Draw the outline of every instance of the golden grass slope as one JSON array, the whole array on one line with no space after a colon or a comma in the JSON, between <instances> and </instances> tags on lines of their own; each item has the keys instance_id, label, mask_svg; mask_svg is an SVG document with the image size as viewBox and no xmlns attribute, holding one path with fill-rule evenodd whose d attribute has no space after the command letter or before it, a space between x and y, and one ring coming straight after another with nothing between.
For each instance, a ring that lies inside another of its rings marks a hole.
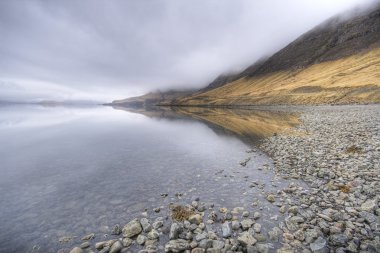
<instances>
[{"instance_id":1,"label":"golden grass slope","mask_svg":"<svg viewBox=\"0 0 380 253\"><path fill-rule=\"evenodd\" d=\"M285 71L273 73L262 76L250 78L245 77L215 89L181 99L178 104L195 106L206 105L223 105L286 104L338 104L361 103L380 103L380 47L370 51L334 61L319 63L299 70Z\"/></svg>"}]
</instances>

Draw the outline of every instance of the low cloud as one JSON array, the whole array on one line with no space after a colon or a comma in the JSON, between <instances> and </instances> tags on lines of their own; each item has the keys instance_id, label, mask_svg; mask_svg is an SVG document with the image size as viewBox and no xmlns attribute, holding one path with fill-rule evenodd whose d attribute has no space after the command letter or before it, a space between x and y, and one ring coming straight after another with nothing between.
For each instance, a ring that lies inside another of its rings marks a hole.
<instances>
[{"instance_id":1,"label":"low cloud","mask_svg":"<svg viewBox=\"0 0 380 253\"><path fill-rule=\"evenodd\" d=\"M300 35L331 16L349 9L357 5L363 6L375 2L370 0L328 0L314 1L310 0L226 1L215 0L173 1L125 1L85 0L79 1L5 0L0 2L0 100L73 99L93 99L106 101L144 93L151 90L174 88L199 88L204 86L220 73L240 70L264 55L269 55L283 47Z\"/></svg>"}]
</instances>

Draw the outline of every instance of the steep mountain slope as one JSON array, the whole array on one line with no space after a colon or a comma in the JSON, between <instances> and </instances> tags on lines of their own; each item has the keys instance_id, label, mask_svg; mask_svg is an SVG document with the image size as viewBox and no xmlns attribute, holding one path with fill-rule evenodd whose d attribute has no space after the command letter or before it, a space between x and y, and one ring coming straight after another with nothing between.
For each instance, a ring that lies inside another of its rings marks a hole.
<instances>
[{"instance_id":1,"label":"steep mountain slope","mask_svg":"<svg viewBox=\"0 0 380 253\"><path fill-rule=\"evenodd\" d=\"M199 93L179 100L172 104L183 105L236 105L259 104L309 104L332 103L355 103L380 102L380 4L368 11L353 11L330 19L303 35L265 61L255 63L239 74L220 77Z\"/></svg>"}]
</instances>

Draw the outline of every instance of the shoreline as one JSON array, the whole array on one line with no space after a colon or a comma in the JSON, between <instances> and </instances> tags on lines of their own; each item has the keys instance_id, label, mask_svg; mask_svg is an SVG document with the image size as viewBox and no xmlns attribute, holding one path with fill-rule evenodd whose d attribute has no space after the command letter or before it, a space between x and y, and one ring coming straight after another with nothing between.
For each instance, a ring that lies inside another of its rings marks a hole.
<instances>
[{"instance_id":1,"label":"shoreline","mask_svg":"<svg viewBox=\"0 0 380 253\"><path fill-rule=\"evenodd\" d=\"M267 195L267 201L278 208L279 212L283 214L284 222L280 222L265 235L261 230L261 222L260 203L256 203L251 210L215 208L204 206L198 198L186 206L182 206L184 213L189 212L184 221L175 221L170 217L160 217L151 221L146 217L132 220L123 227L114 228L112 232L121 238L106 241L92 240L92 236L87 236L81 246L66 252L74 253L87 252L141 252L249 252L380 252L380 211L379 207L380 177L379 161L380 153L380 127L375 123L380 122L380 105L367 106L344 106L297 106L284 109L300 113L302 123L294 128L295 134L280 134L264 139L259 147L273 159L275 175L305 181L309 187L308 189L292 182L285 188ZM144 249L140 246L139 250L130 247L134 245L144 245ZM94 246L98 251L87 250Z\"/></svg>"}]
</instances>

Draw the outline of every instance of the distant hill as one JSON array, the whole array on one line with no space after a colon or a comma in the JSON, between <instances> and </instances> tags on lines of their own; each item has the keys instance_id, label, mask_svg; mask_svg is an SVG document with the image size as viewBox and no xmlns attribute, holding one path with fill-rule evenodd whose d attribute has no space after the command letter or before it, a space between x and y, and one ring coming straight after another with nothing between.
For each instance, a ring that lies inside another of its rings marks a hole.
<instances>
[{"instance_id":1,"label":"distant hill","mask_svg":"<svg viewBox=\"0 0 380 253\"><path fill-rule=\"evenodd\" d=\"M332 103L357 103L380 102L380 4L370 10L356 10L331 18L300 37L267 59L257 62L238 74L220 76L197 94L181 99L177 105L236 105L259 104L309 104Z\"/></svg>"},{"instance_id":2,"label":"distant hill","mask_svg":"<svg viewBox=\"0 0 380 253\"><path fill-rule=\"evenodd\" d=\"M155 92L151 92L141 96L133 97L128 98L120 100L116 100L112 101L113 102L107 105L111 105L116 106L137 107L149 107L161 103L165 104L166 102L168 103L172 102L175 103L177 98L178 99L187 96L191 94L194 94L196 90L189 90L183 91L172 90L164 92L159 91Z\"/></svg>"}]
</instances>

